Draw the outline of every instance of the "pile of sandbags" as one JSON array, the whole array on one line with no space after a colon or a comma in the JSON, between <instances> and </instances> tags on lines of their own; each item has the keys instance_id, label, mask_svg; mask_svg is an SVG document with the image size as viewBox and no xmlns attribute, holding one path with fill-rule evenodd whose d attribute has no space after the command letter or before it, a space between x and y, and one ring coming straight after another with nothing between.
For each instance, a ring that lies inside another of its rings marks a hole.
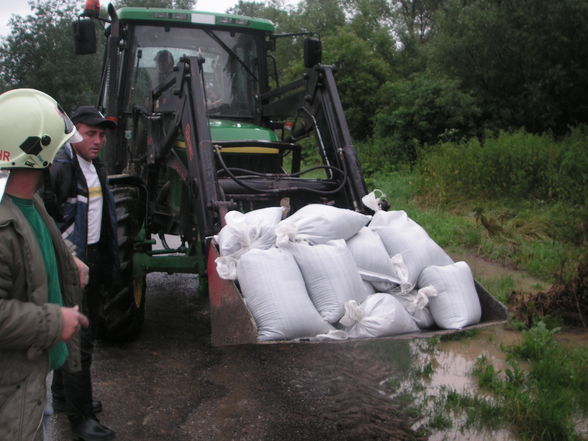
<instances>
[{"instance_id":1,"label":"pile of sandbags","mask_svg":"<svg viewBox=\"0 0 588 441\"><path fill-rule=\"evenodd\" d=\"M309 204L283 220L281 207L273 207L245 213L229 212L226 216L226 225L215 238L221 255L216 261L218 274L223 278L237 281L243 298L257 325L259 340L290 340L304 338L369 338L415 332L435 326L445 329L457 329L480 322L481 310L471 271L465 262L454 262L429 236L427 232L402 211L376 211L373 217L350 210L319 204Z\"/></svg>"}]
</instances>

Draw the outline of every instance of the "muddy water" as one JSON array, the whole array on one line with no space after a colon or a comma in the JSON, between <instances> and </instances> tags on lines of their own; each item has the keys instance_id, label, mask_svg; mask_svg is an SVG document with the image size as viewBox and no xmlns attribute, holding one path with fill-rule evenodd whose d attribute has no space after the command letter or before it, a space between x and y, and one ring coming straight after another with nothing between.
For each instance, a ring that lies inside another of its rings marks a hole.
<instances>
[{"instance_id":1,"label":"muddy water","mask_svg":"<svg viewBox=\"0 0 588 441\"><path fill-rule=\"evenodd\" d=\"M433 364L436 368L431 380L430 387L436 387L444 385L449 385L458 392L464 392L473 387L469 374L479 356L485 355L495 368L501 370L506 367L505 354L499 347L518 344L521 340L521 333L507 330L502 327L481 329L475 336L452 341L444 341L439 344L438 352L434 354Z\"/></svg>"},{"instance_id":2,"label":"muddy water","mask_svg":"<svg viewBox=\"0 0 588 441\"><path fill-rule=\"evenodd\" d=\"M430 379L426 384L426 392L433 396L439 396L444 389L449 388L457 392L475 394L479 392L475 379L470 375L478 357L485 355L495 368L501 370L506 367L505 353L501 350L501 345L507 346L517 344L521 339L520 333L507 330L502 327L481 329L475 336L458 340L441 342L437 350L432 356L431 362L435 369ZM474 439L479 440L513 441L517 439L507 430L503 430L491 432L482 432L472 429L459 429L463 421L458 418L451 429L433 432L428 441L466 441Z\"/></svg>"},{"instance_id":3,"label":"muddy water","mask_svg":"<svg viewBox=\"0 0 588 441\"><path fill-rule=\"evenodd\" d=\"M497 370L504 370L507 366L505 354L501 347L515 345L521 342L523 336L518 332L509 330L504 327L483 328L474 336L452 341L442 341L432 354L422 350L422 344L418 342L413 343L413 348L421 360L423 364L430 363L434 371L430 378L423 380L424 391L419 399L424 402L434 403L434 398L441 396L445 390L450 389L460 393L480 394L475 379L470 375L478 357L485 355ZM507 429L493 432L483 432L467 429L461 430L460 427L465 421L453 415L453 428L446 430L433 432L428 439L432 441L454 441L485 440L512 441L517 440ZM562 344L572 347L580 345L588 348L588 329L569 329L555 335ZM588 429L586 422L579 422L580 433L587 433ZM414 428L428 421L427 411L424 418L415 424ZM433 404L429 404L429 411L434 411Z\"/></svg>"}]
</instances>

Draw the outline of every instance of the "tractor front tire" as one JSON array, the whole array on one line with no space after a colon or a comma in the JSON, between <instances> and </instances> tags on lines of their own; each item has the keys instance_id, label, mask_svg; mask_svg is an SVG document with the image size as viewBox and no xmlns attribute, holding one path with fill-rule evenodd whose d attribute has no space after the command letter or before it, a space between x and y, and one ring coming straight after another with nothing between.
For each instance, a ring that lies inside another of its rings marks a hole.
<instances>
[{"instance_id":1,"label":"tractor front tire","mask_svg":"<svg viewBox=\"0 0 588 441\"><path fill-rule=\"evenodd\" d=\"M134 339L139 335L144 321L146 281L145 276L135 277L133 273L133 263L134 239L140 228L139 219L139 192L137 188L131 187L113 187L112 192L114 197L117 217L117 233L120 268L119 278L110 289L103 291L100 314L97 326L97 334L99 338L116 341L129 341Z\"/></svg>"}]
</instances>

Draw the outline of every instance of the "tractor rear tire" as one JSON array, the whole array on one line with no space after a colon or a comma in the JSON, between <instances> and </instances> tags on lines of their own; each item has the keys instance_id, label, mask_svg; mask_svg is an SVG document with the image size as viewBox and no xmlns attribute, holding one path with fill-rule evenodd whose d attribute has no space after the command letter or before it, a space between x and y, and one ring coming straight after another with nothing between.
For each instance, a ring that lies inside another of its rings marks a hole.
<instances>
[{"instance_id":1,"label":"tractor rear tire","mask_svg":"<svg viewBox=\"0 0 588 441\"><path fill-rule=\"evenodd\" d=\"M129 341L135 339L140 333L144 321L146 281L145 276L133 277L133 263L134 239L140 228L139 201L139 192L137 188L131 187L113 187L112 192L114 197L117 217L117 232L120 266L119 280L110 289L103 291L100 315L97 326L97 334L99 338L116 341Z\"/></svg>"}]
</instances>

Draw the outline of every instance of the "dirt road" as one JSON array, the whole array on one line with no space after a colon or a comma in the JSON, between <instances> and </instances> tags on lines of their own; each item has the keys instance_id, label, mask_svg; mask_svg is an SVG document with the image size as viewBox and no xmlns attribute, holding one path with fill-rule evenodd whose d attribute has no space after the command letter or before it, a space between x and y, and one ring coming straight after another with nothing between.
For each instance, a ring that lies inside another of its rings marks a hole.
<instances>
[{"instance_id":1,"label":"dirt road","mask_svg":"<svg viewBox=\"0 0 588 441\"><path fill-rule=\"evenodd\" d=\"M104 411L98 418L115 430L119 441L304 441L335 441L406 440L422 439L410 430L411 420L404 405L387 397L393 392L388 379L405 376L411 359L408 343L395 341L359 343L265 345L216 348L209 345L210 326L206 299L196 298L196 276L154 273L148 276L147 309L144 331L137 341L125 344L97 343L93 365L95 397L103 401ZM58 441L72 439L66 417L60 414L51 417L48 439Z\"/></svg>"}]
</instances>

